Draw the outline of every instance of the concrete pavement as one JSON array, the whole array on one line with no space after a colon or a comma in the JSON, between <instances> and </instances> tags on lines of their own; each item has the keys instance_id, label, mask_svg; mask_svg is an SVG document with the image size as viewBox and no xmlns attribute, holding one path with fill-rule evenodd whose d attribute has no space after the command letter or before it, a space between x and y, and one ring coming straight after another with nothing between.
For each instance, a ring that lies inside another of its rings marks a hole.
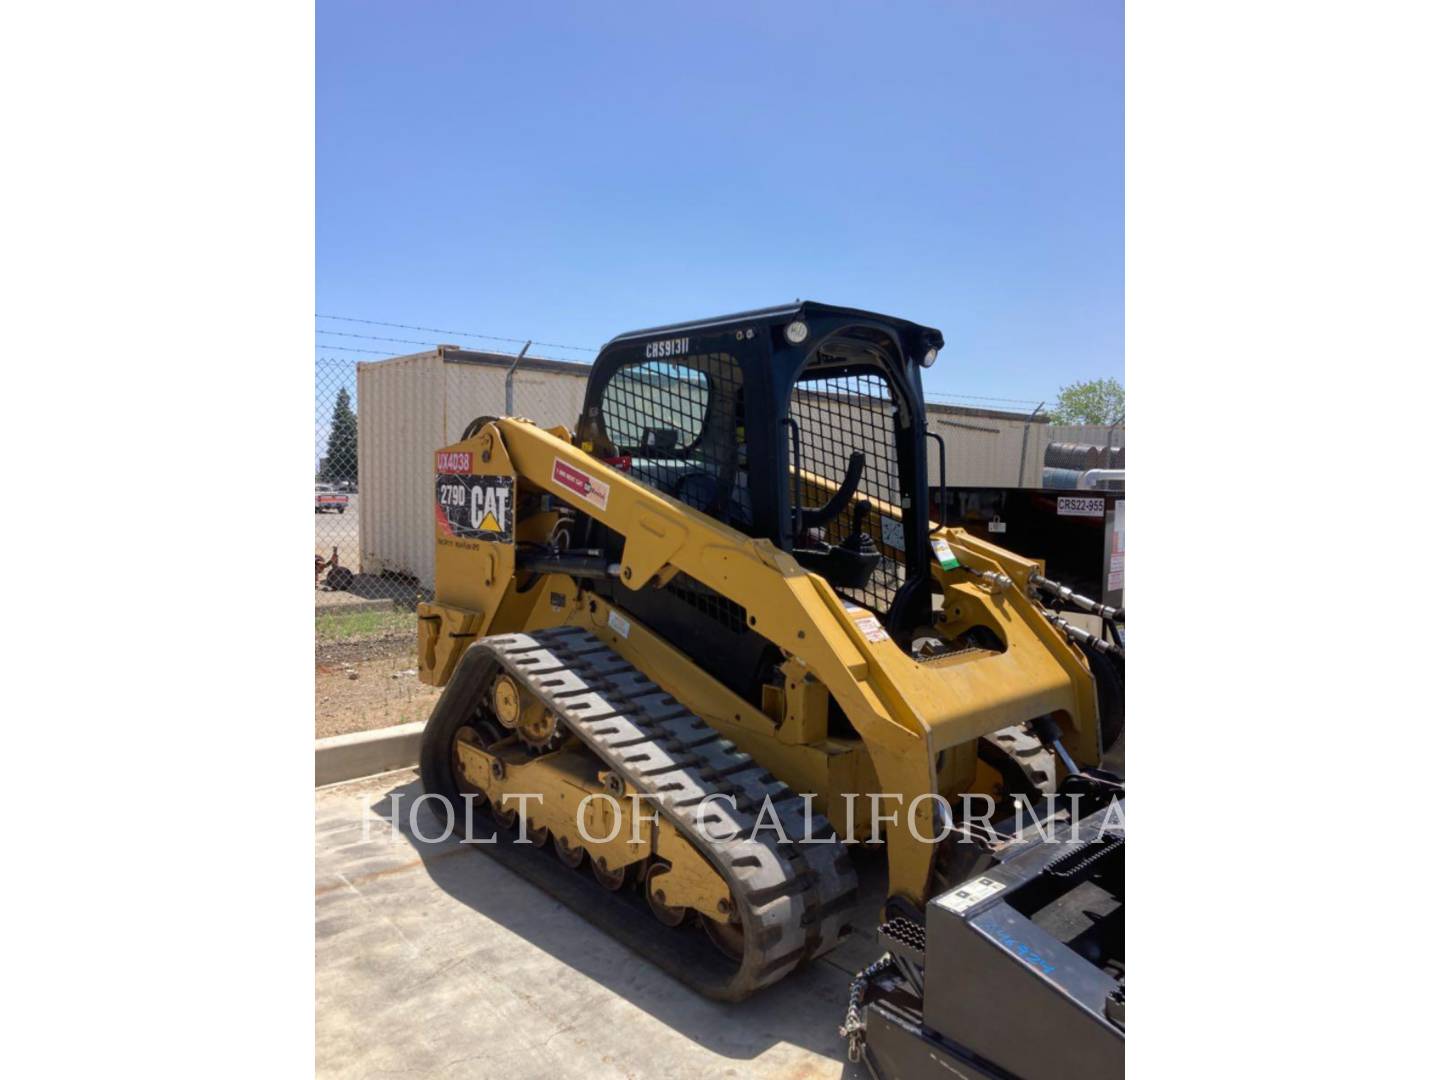
<instances>
[{"instance_id":1,"label":"concrete pavement","mask_svg":"<svg viewBox=\"0 0 1440 1080\"><path fill-rule=\"evenodd\" d=\"M326 1077L367 1078L402 1074L420 1077L768 1077L804 1080L863 1077L863 1069L845 1063L845 1044L837 1035L851 974L879 955L871 920L833 953L740 1005L722 1005L702 998L640 958L483 852L449 840L427 845L410 835L407 820L420 787L414 769L316 790L316 916L317 1074ZM878 859L861 860L862 911L878 912L885 873ZM397 795L401 834L392 836L385 825ZM417 818L423 833L437 828L425 807Z\"/></svg>"}]
</instances>

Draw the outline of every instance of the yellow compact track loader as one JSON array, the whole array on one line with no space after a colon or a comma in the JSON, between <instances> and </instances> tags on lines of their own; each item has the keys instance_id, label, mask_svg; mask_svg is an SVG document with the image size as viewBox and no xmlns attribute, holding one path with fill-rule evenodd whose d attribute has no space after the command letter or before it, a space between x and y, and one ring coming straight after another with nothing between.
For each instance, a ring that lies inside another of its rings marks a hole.
<instances>
[{"instance_id":1,"label":"yellow compact track loader","mask_svg":"<svg viewBox=\"0 0 1440 1080\"><path fill-rule=\"evenodd\" d=\"M1045 599L1060 593L1035 563L932 519L926 451L940 438L927 430L920 375L944 345L939 331L870 312L801 303L624 334L597 355L576 429L543 429L522 418L481 417L436 457L436 596L418 609L420 679L445 688L424 734L422 782L461 818L483 813L511 843L491 849L592 920L707 995L739 1000L837 945L857 915L852 846L884 843L890 915L919 920L928 901L999 861L1012 837L982 843L956 824L969 796L1038 798L1085 778L1087 799L1111 781L1097 770L1109 731L1092 666L1121 664L1122 644L1071 625Z\"/></svg>"}]
</instances>

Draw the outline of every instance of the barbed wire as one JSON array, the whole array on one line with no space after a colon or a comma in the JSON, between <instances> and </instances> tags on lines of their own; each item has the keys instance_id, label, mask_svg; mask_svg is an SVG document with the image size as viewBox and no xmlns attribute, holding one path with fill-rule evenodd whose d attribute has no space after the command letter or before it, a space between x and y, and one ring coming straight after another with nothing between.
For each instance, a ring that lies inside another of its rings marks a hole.
<instances>
[{"instance_id":1,"label":"barbed wire","mask_svg":"<svg viewBox=\"0 0 1440 1080\"><path fill-rule=\"evenodd\" d=\"M318 330L315 333L330 336L335 336L383 342L423 345L433 348L438 344L432 341L424 341L412 339L400 339L375 335L359 334L340 331Z\"/></svg>"},{"instance_id":2,"label":"barbed wire","mask_svg":"<svg viewBox=\"0 0 1440 1080\"><path fill-rule=\"evenodd\" d=\"M1033 406L1045 403L1038 399L1015 399L1003 397L990 397L979 395L961 395L938 392L926 394L927 399L950 399L969 401L988 401L1030 405Z\"/></svg>"},{"instance_id":3,"label":"barbed wire","mask_svg":"<svg viewBox=\"0 0 1440 1080\"><path fill-rule=\"evenodd\" d=\"M359 352L387 358L393 358L399 355L405 355L393 350L372 349L326 341L315 343L314 348L318 350L326 350L338 352ZM498 356L513 357L516 353L498 349L486 349L487 354ZM427 351L437 349L439 345L433 342L406 342L404 343L425 346ZM579 360L557 361L568 364L584 364ZM531 355L527 359L546 359L548 358ZM382 338L370 340L397 341L400 339L389 339Z\"/></svg>"},{"instance_id":4,"label":"barbed wire","mask_svg":"<svg viewBox=\"0 0 1440 1080\"><path fill-rule=\"evenodd\" d=\"M358 352L387 357L392 357L396 355L393 350L379 350L340 345L332 343L321 343L317 342L314 347L318 350L324 349L339 352ZM334 359L348 359L339 357L323 357L319 360Z\"/></svg>"},{"instance_id":5,"label":"barbed wire","mask_svg":"<svg viewBox=\"0 0 1440 1080\"><path fill-rule=\"evenodd\" d=\"M591 346L578 346L511 337L409 324L404 324L347 316L316 314L316 318L425 332L506 342L521 345L529 341L536 346L584 352L598 352L598 348Z\"/></svg>"}]
</instances>

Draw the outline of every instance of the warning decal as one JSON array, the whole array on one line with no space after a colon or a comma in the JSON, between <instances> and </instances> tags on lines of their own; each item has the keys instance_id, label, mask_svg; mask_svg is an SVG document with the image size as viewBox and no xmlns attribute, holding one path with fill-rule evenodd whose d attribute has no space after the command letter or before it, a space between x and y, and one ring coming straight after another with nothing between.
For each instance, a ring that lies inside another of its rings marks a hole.
<instances>
[{"instance_id":1,"label":"warning decal","mask_svg":"<svg viewBox=\"0 0 1440 1080\"><path fill-rule=\"evenodd\" d=\"M569 465L557 458L554 462L552 470L552 478L553 482L602 510L608 506L609 484L592 476L583 470Z\"/></svg>"},{"instance_id":2,"label":"warning decal","mask_svg":"<svg viewBox=\"0 0 1440 1080\"><path fill-rule=\"evenodd\" d=\"M1124 555L1125 503L1123 499L1115 503L1110 554L1110 561L1106 589L1111 592L1124 590Z\"/></svg>"},{"instance_id":3,"label":"warning decal","mask_svg":"<svg viewBox=\"0 0 1440 1080\"><path fill-rule=\"evenodd\" d=\"M872 615L866 614L865 616L856 620L857 627L868 642L875 643L887 640L889 636L877 618Z\"/></svg>"},{"instance_id":4,"label":"warning decal","mask_svg":"<svg viewBox=\"0 0 1440 1080\"><path fill-rule=\"evenodd\" d=\"M504 542L513 542L513 492L514 478L509 476L484 476L438 473L436 477L436 523L442 535L456 538Z\"/></svg>"},{"instance_id":5,"label":"warning decal","mask_svg":"<svg viewBox=\"0 0 1440 1080\"><path fill-rule=\"evenodd\" d=\"M905 551L906 545L903 522L887 516L881 516L881 539L884 544L901 552Z\"/></svg>"},{"instance_id":6,"label":"warning decal","mask_svg":"<svg viewBox=\"0 0 1440 1080\"><path fill-rule=\"evenodd\" d=\"M871 643L876 643L887 640L889 636L877 618L868 610L847 600L843 602L847 615L853 620L863 636Z\"/></svg>"},{"instance_id":7,"label":"warning decal","mask_svg":"<svg viewBox=\"0 0 1440 1080\"><path fill-rule=\"evenodd\" d=\"M941 567L946 570L952 570L957 568L959 563L948 543L944 538L937 538L932 541L932 548Z\"/></svg>"},{"instance_id":8,"label":"warning decal","mask_svg":"<svg viewBox=\"0 0 1440 1080\"><path fill-rule=\"evenodd\" d=\"M936 902L940 905L958 914L1005 889L1005 885L1001 882L986 876L981 876L968 881L951 892L941 896Z\"/></svg>"}]
</instances>

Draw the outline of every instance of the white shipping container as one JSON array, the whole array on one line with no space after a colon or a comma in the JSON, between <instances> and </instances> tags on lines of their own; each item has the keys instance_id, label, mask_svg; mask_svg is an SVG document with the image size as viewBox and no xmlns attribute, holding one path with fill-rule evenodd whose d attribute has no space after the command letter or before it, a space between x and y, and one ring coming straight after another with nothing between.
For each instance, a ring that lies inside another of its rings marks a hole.
<instances>
[{"instance_id":1,"label":"white shipping container","mask_svg":"<svg viewBox=\"0 0 1440 1080\"><path fill-rule=\"evenodd\" d=\"M505 380L514 357L442 347L436 350L357 366L357 402L360 509L359 534L361 574L393 573L413 578L427 590L434 588L434 451L459 440L467 424L479 415L505 415ZM546 427L561 425L573 429L580 414L589 365L526 357L514 373L514 413Z\"/></svg>"}]
</instances>

